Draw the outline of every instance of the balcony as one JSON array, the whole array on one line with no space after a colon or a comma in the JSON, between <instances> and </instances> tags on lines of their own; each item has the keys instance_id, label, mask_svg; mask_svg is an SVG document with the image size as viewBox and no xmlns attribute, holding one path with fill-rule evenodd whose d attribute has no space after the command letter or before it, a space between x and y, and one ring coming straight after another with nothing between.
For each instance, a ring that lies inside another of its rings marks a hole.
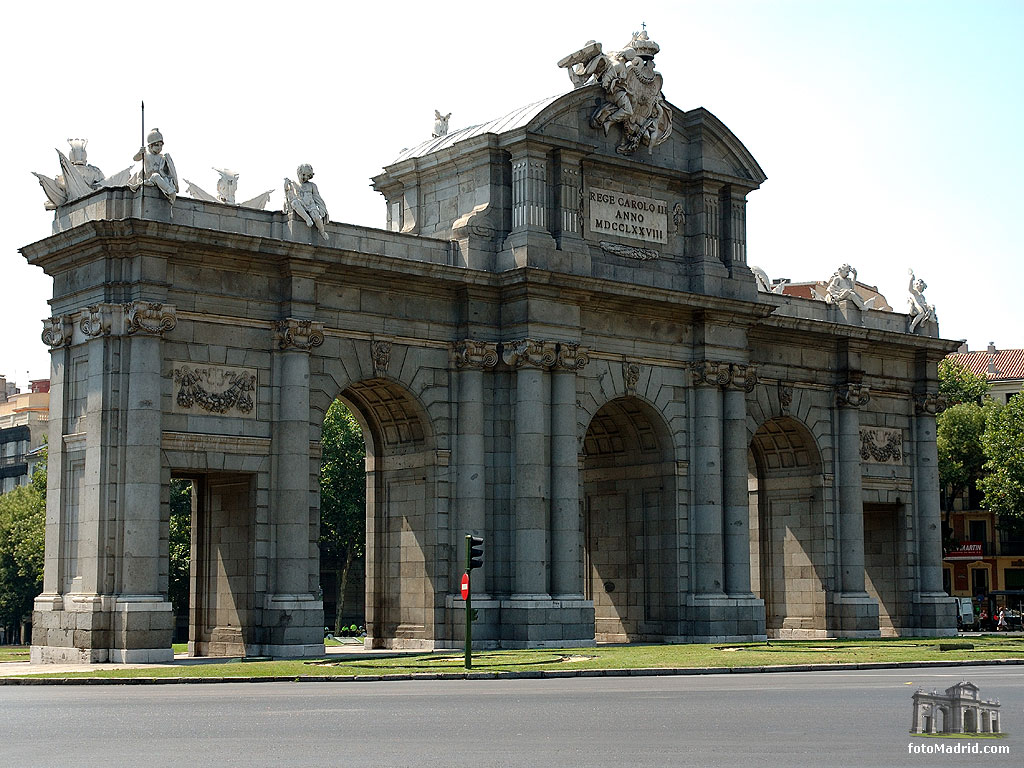
<instances>
[{"instance_id":1,"label":"balcony","mask_svg":"<svg viewBox=\"0 0 1024 768\"><path fill-rule=\"evenodd\" d=\"M1001 538L999 544L999 554L1005 556L1024 556L1024 539Z\"/></svg>"}]
</instances>

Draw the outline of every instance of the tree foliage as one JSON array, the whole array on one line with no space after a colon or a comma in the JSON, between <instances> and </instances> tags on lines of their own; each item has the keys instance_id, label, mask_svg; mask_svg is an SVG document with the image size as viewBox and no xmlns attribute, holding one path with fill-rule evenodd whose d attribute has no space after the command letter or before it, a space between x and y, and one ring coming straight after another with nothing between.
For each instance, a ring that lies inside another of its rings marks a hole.
<instances>
[{"instance_id":1,"label":"tree foliage","mask_svg":"<svg viewBox=\"0 0 1024 768\"><path fill-rule=\"evenodd\" d=\"M986 379L972 372L963 365L946 358L938 363L938 371L939 393L946 398L947 404L951 406L963 403L974 403L980 405L988 395L990 387Z\"/></svg>"},{"instance_id":2,"label":"tree foliage","mask_svg":"<svg viewBox=\"0 0 1024 768\"><path fill-rule=\"evenodd\" d=\"M31 482L0 495L0 625L17 626L31 611L34 598L41 592L44 560L46 465L46 448L44 447Z\"/></svg>"},{"instance_id":3,"label":"tree foliage","mask_svg":"<svg viewBox=\"0 0 1024 768\"><path fill-rule=\"evenodd\" d=\"M340 634L343 600L348 574L353 562L365 553L365 505L366 501L365 446L361 428L351 411L340 401L335 401L329 408L325 418L321 437L322 455L320 479L321 495L320 500L321 522L319 543L324 563L333 565L336 576L336 606L335 632Z\"/></svg>"},{"instance_id":4,"label":"tree foliage","mask_svg":"<svg viewBox=\"0 0 1024 768\"><path fill-rule=\"evenodd\" d=\"M172 479L170 489L169 550L169 598L176 616L186 614L188 610L189 590L192 502L193 485L191 480Z\"/></svg>"},{"instance_id":5,"label":"tree foliage","mask_svg":"<svg viewBox=\"0 0 1024 768\"><path fill-rule=\"evenodd\" d=\"M979 480L979 487L984 493L983 505L1004 519L1024 519L1024 395L1015 395L1005 406L991 409L988 414L983 439L984 450L987 460L984 466L986 474Z\"/></svg>"},{"instance_id":6,"label":"tree foliage","mask_svg":"<svg viewBox=\"0 0 1024 768\"><path fill-rule=\"evenodd\" d=\"M940 481L947 492L947 508L952 500L971 488L981 476L986 459L983 442L987 414L998 407L989 400L984 406L971 402L961 402L949 408L938 416L936 436L938 452Z\"/></svg>"}]
</instances>

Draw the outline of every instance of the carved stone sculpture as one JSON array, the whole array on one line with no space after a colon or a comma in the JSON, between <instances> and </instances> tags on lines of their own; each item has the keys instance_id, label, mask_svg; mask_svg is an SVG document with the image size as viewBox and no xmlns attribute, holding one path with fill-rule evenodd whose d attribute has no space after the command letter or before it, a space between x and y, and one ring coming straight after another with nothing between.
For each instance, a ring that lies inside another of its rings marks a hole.
<instances>
[{"instance_id":1,"label":"carved stone sculpture","mask_svg":"<svg viewBox=\"0 0 1024 768\"><path fill-rule=\"evenodd\" d=\"M156 186L173 206L179 189L178 180L175 167L170 155L162 152L164 143L162 135L158 128L154 128L146 136L147 145L139 150L133 159L142 162L142 166L129 182L129 186L134 192L141 186Z\"/></svg>"},{"instance_id":2,"label":"carved stone sculpture","mask_svg":"<svg viewBox=\"0 0 1024 768\"><path fill-rule=\"evenodd\" d=\"M386 378L390 362L390 357L392 346L392 342L384 340L373 340L371 343L371 354L375 378Z\"/></svg>"},{"instance_id":3,"label":"carved stone sculpture","mask_svg":"<svg viewBox=\"0 0 1024 768\"><path fill-rule=\"evenodd\" d=\"M329 217L325 202L320 195L316 184L311 181L314 175L312 165L304 163L299 166L296 171L299 181L295 182L285 177L284 182L284 194L285 198L284 209L291 219L298 215L310 228L315 226L324 240L329 238L325 227Z\"/></svg>"},{"instance_id":4,"label":"carved stone sculpture","mask_svg":"<svg viewBox=\"0 0 1024 768\"><path fill-rule=\"evenodd\" d=\"M129 335L140 333L160 336L165 332L172 330L176 325L177 319L175 307L167 305L142 301L134 301L123 305L125 333Z\"/></svg>"},{"instance_id":5,"label":"carved stone sculpture","mask_svg":"<svg viewBox=\"0 0 1024 768\"><path fill-rule=\"evenodd\" d=\"M262 210L266 205L273 190L268 190L255 197L240 203L235 203L235 196L239 177L238 173L228 170L213 168L219 175L216 186L217 192L216 196L210 194L196 184L187 179L183 179L188 186L187 192L193 198L210 202L219 202Z\"/></svg>"},{"instance_id":6,"label":"carved stone sculpture","mask_svg":"<svg viewBox=\"0 0 1024 768\"><path fill-rule=\"evenodd\" d=\"M927 302L923 294L928 285L921 279L916 279L912 268L909 272L910 277L908 289L909 293L908 297L910 322L909 327L909 333L914 333L920 324L927 321L937 322L935 307Z\"/></svg>"},{"instance_id":7,"label":"carved stone sculpture","mask_svg":"<svg viewBox=\"0 0 1024 768\"><path fill-rule=\"evenodd\" d=\"M442 115L439 110L435 110L435 120L432 135L433 138L439 138L447 135L449 128L449 121L451 114Z\"/></svg>"},{"instance_id":8,"label":"carved stone sculpture","mask_svg":"<svg viewBox=\"0 0 1024 768\"><path fill-rule=\"evenodd\" d=\"M605 54L600 43L591 40L582 48L558 61L558 67L566 68L575 88L580 88L594 80L604 89L605 99L590 118L592 127L601 127L607 135L612 124L620 124L622 131L622 140L616 151L629 156L642 144L648 146L649 151L666 140L672 133L672 112L662 92L663 77L654 68L653 58L661 48L648 35L645 29L634 34L629 44L621 50Z\"/></svg>"},{"instance_id":9,"label":"carved stone sculpture","mask_svg":"<svg viewBox=\"0 0 1024 768\"><path fill-rule=\"evenodd\" d=\"M105 177L98 167L88 164L86 148L88 139L68 139L70 150L69 157L57 150L62 173L53 178L34 172L48 199L44 206L45 210L54 210L59 206L73 201L103 187L123 186L128 182L131 171L130 167L125 169L111 177Z\"/></svg>"},{"instance_id":10,"label":"carved stone sculpture","mask_svg":"<svg viewBox=\"0 0 1024 768\"><path fill-rule=\"evenodd\" d=\"M850 264L842 264L833 275L826 287L826 303L837 304L841 301L849 301L862 310L872 308L875 301L875 296L866 301L856 292L856 285L857 271Z\"/></svg>"}]
</instances>

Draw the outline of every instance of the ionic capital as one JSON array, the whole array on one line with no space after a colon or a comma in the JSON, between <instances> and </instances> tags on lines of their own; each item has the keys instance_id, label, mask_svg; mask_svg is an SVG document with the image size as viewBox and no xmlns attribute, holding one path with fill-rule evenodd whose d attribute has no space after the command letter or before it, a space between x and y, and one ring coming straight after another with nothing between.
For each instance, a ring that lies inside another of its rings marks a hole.
<instances>
[{"instance_id":1,"label":"ionic capital","mask_svg":"<svg viewBox=\"0 0 1024 768\"><path fill-rule=\"evenodd\" d=\"M275 343L280 350L289 350L308 351L315 347L320 346L324 341L323 324L318 322L288 318L276 322L274 329Z\"/></svg>"},{"instance_id":2,"label":"ionic capital","mask_svg":"<svg viewBox=\"0 0 1024 768\"><path fill-rule=\"evenodd\" d=\"M947 397L937 392L932 393L915 393L913 397L916 415L925 415L934 416L946 409L948 406Z\"/></svg>"},{"instance_id":3,"label":"ionic capital","mask_svg":"<svg viewBox=\"0 0 1024 768\"><path fill-rule=\"evenodd\" d=\"M573 372L581 370L587 365L589 361L588 350L575 343L560 342L557 346L557 352L555 364L556 370L573 371Z\"/></svg>"},{"instance_id":4,"label":"ionic capital","mask_svg":"<svg viewBox=\"0 0 1024 768\"><path fill-rule=\"evenodd\" d=\"M694 362L690 370L693 386L700 387L704 386L721 387L726 386L731 380L730 364L725 362L706 360Z\"/></svg>"},{"instance_id":5,"label":"ionic capital","mask_svg":"<svg viewBox=\"0 0 1024 768\"><path fill-rule=\"evenodd\" d=\"M870 400L870 393L869 389L866 385L855 383L846 383L837 387L836 392L836 402L839 407L860 408L868 404Z\"/></svg>"},{"instance_id":6,"label":"ionic capital","mask_svg":"<svg viewBox=\"0 0 1024 768\"><path fill-rule=\"evenodd\" d=\"M756 365L752 364L740 364L732 363L729 367L730 378L726 388L742 391L748 393L752 392L757 383L757 376Z\"/></svg>"},{"instance_id":7,"label":"ionic capital","mask_svg":"<svg viewBox=\"0 0 1024 768\"><path fill-rule=\"evenodd\" d=\"M41 335L42 341L46 344L53 350L70 345L72 338L72 323L70 317L66 315L47 318L43 320L44 328Z\"/></svg>"},{"instance_id":8,"label":"ionic capital","mask_svg":"<svg viewBox=\"0 0 1024 768\"><path fill-rule=\"evenodd\" d=\"M452 358L456 367L460 369L469 368L484 370L494 368L498 361L498 349L496 343L468 339L452 344Z\"/></svg>"},{"instance_id":9,"label":"ionic capital","mask_svg":"<svg viewBox=\"0 0 1024 768\"><path fill-rule=\"evenodd\" d=\"M81 316L79 322L79 329L88 337L108 336L112 333L114 312L118 305L104 303L88 306Z\"/></svg>"},{"instance_id":10,"label":"ionic capital","mask_svg":"<svg viewBox=\"0 0 1024 768\"><path fill-rule=\"evenodd\" d=\"M557 355L556 343L551 341L538 341L530 339L523 339L518 341L506 342L502 345L502 356L505 363L513 368L523 368L527 367L540 368L551 368L555 363Z\"/></svg>"},{"instance_id":11,"label":"ionic capital","mask_svg":"<svg viewBox=\"0 0 1024 768\"><path fill-rule=\"evenodd\" d=\"M172 330L176 325L176 310L174 306L142 301L134 301L123 305L124 323L124 331L125 335L144 334L161 336L166 332Z\"/></svg>"}]
</instances>

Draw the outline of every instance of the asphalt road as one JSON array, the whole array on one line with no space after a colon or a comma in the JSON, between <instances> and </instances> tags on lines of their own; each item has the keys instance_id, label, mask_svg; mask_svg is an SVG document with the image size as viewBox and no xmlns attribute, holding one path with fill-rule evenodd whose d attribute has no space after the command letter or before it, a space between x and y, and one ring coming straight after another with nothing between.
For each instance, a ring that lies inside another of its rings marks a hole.
<instances>
[{"instance_id":1,"label":"asphalt road","mask_svg":"<svg viewBox=\"0 0 1024 768\"><path fill-rule=\"evenodd\" d=\"M872 766L1021 765L1024 750L1024 667L976 667L807 673L497 681L439 681L64 687L0 687L0 765L13 767L162 766L388 766L736 766ZM909 754L908 744L936 745L940 740L909 737L912 692L919 687L943 689L965 677L980 686L983 698L999 698L1009 739L977 741L981 745L1009 746L1010 754Z\"/></svg>"}]
</instances>

